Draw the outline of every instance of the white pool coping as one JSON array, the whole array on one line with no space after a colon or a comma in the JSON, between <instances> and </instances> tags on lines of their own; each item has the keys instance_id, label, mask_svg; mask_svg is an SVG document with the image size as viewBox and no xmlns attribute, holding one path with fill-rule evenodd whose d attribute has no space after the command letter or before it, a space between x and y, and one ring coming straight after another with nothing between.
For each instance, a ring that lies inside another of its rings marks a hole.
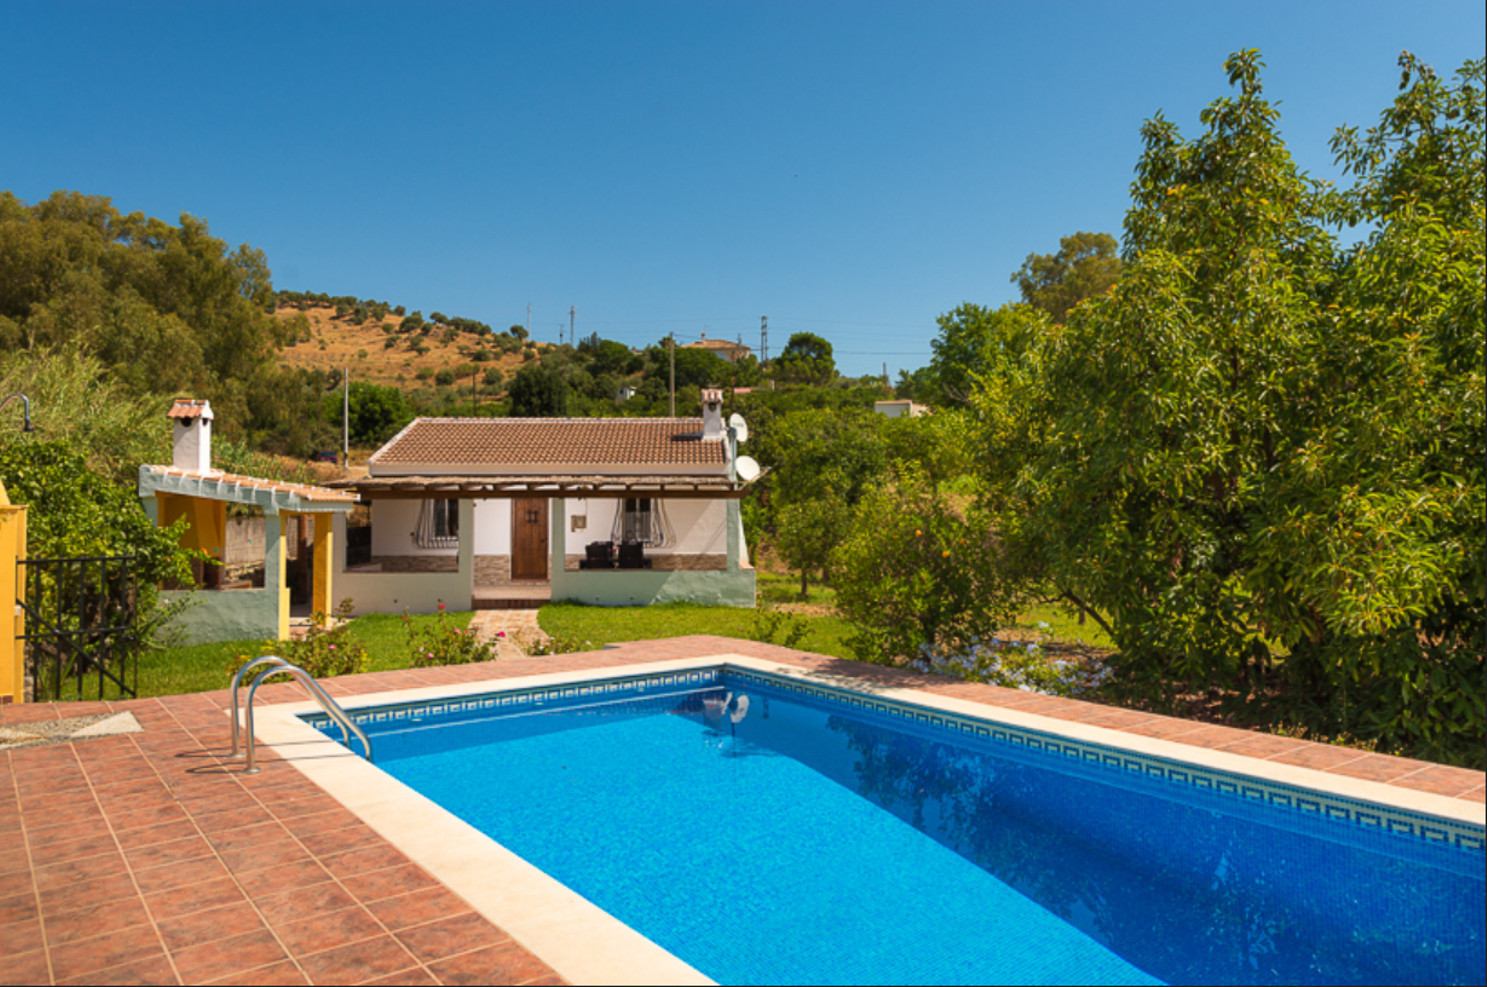
<instances>
[{"instance_id":1,"label":"white pool coping","mask_svg":"<svg viewBox=\"0 0 1487 987\"><path fill-rule=\"evenodd\" d=\"M299 716L322 711L316 702L257 706L254 722L259 743L273 749L392 844L567 980L576 984L711 984L705 975L465 822L309 725ZM1287 785L1478 826L1487 826L1487 806L1376 782L910 689L890 687L759 658L725 653L708 656L381 692L336 700L347 710L626 677L730 666L865 694L1154 757L1163 758L1267 782Z\"/></svg>"}]
</instances>

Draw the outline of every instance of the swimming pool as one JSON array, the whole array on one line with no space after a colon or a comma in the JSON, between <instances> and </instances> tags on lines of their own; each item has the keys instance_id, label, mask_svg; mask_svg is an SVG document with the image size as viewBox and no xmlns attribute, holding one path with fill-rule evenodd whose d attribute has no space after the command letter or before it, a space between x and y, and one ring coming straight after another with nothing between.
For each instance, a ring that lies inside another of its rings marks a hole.
<instances>
[{"instance_id":1,"label":"swimming pool","mask_svg":"<svg viewBox=\"0 0 1487 987\"><path fill-rule=\"evenodd\" d=\"M1482 980L1482 827L1205 767L907 702L860 695L732 664L669 674L622 677L356 711L374 739L379 768L430 797L703 973L721 980L985 981L989 980L1476 981Z\"/></svg>"}]
</instances>

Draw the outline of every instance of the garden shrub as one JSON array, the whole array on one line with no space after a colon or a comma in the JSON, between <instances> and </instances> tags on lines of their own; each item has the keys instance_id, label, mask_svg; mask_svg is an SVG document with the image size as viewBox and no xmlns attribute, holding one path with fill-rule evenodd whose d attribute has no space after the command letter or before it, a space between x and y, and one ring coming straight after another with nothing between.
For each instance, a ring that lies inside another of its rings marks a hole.
<instances>
[{"instance_id":1,"label":"garden shrub","mask_svg":"<svg viewBox=\"0 0 1487 987\"><path fill-rule=\"evenodd\" d=\"M411 664L415 667L430 667L492 661L497 658L497 646L495 641L482 641L473 629L455 627L448 622L445 607L441 602L436 623L420 625L415 624L405 609L402 618L411 650ZM497 634L504 638L504 633Z\"/></svg>"},{"instance_id":2,"label":"garden shrub","mask_svg":"<svg viewBox=\"0 0 1487 987\"><path fill-rule=\"evenodd\" d=\"M349 622L354 601L346 597L338 607L333 621L326 613L315 613L304 637L280 641L266 640L257 654L237 654L231 671L234 675L242 666L262 655L276 655L297 666L316 679L359 673L366 669L368 658L366 648L350 633ZM289 674L273 676L269 681L291 681Z\"/></svg>"}]
</instances>

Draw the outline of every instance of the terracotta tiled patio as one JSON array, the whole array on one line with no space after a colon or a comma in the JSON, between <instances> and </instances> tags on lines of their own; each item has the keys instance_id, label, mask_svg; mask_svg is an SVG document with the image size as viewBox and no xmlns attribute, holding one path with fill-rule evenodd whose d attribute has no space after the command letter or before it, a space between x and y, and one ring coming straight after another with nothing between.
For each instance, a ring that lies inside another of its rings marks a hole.
<instances>
[{"instance_id":1,"label":"terracotta tiled patio","mask_svg":"<svg viewBox=\"0 0 1487 987\"><path fill-rule=\"evenodd\" d=\"M264 751L262 774L245 777L227 757L226 692L114 703L0 706L0 726L127 709L143 725L143 732L0 752L0 983L560 983L553 971L321 791L292 765ZM1483 773L973 684L717 637L693 637L625 645L580 655L511 659L485 665L378 673L326 681L336 696L728 653L788 662L828 675L924 689L940 694L1482 803L1487 797ZM261 689L260 701L285 702L308 698L297 685Z\"/></svg>"}]
</instances>

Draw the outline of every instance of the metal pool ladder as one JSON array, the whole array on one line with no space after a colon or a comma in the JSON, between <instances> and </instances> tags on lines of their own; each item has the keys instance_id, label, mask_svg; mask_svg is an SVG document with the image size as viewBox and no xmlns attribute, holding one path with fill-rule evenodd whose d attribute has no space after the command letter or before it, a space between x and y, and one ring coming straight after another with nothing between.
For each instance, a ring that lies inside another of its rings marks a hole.
<instances>
[{"instance_id":1,"label":"metal pool ladder","mask_svg":"<svg viewBox=\"0 0 1487 987\"><path fill-rule=\"evenodd\" d=\"M239 687L245 676L252 670L261 666L267 666L255 676L249 687L245 714L247 738L245 774L257 773L261 770L255 763L255 741L253 703L257 688L268 678L279 673L291 673L304 684L312 696L331 718L341 727L344 746L353 751L350 740L353 734L361 741L368 761L372 761L372 745L366 734L320 685L310 673L278 656L268 655L257 658L243 666L234 676L231 683L232 714L231 721L231 755L234 759L245 755L239 753Z\"/></svg>"}]
</instances>

